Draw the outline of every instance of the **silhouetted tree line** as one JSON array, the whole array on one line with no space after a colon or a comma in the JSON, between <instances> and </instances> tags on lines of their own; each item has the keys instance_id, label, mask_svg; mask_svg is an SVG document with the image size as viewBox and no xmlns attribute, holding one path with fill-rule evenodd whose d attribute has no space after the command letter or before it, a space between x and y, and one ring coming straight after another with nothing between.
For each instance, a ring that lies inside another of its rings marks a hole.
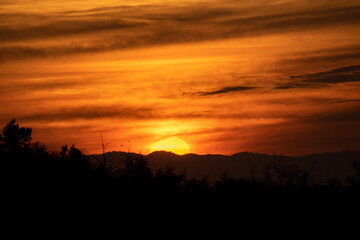
<instances>
[{"instance_id":1,"label":"silhouetted tree line","mask_svg":"<svg viewBox=\"0 0 360 240\"><path fill-rule=\"evenodd\" d=\"M182 174L176 174L172 166L167 166L154 172L149 168L146 156L128 154L122 169L115 171L105 164L95 164L89 161L86 155L74 146L64 146L58 151L49 151L46 146L37 142L32 142L32 129L19 126L13 118L3 129L0 134L0 165L2 190L16 194L42 193L62 194L67 193L76 194L89 194L93 196L121 196L125 197L146 195L147 196L168 195L185 196L214 196L218 198L241 199L248 199L270 197L284 197L295 196L300 198L309 196L330 197L340 198L358 196L360 191L360 163L353 163L357 171L357 175L349 179L348 184L343 184L336 179L324 184L314 183L311 178L311 170L304 170L276 155L263 169L263 177L247 179L238 179L224 174L222 178L214 184L210 184L206 179L188 179Z\"/></svg>"}]
</instances>

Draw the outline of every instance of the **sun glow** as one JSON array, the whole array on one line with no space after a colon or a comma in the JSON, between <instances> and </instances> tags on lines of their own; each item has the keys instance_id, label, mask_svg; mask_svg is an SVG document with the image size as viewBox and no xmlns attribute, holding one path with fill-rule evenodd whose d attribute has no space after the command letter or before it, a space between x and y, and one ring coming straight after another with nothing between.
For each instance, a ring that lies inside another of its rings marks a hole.
<instances>
[{"instance_id":1,"label":"sun glow","mask_svg":"<svg viewBox=\"0 0 360 240\"><path fill-rule=\"evenodd\" d=\"M171 137L161 140L160 140L153 144L150 149L151 152L158 151L167 151L172 152L176 154L181 155L188 153L190 153L190 148L188 144L184 141L180 139L177 137Z\"/></svg>"}]
</instances>

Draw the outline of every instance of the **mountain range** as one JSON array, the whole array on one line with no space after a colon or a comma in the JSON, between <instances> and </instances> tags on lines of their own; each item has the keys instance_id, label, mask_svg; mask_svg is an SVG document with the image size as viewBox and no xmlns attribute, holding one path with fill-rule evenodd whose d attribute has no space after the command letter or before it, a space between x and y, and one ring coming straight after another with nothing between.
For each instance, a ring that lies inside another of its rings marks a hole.
<instances>
[{"instance_id":1,"label":"mountain range","mask_svg":"<svg viewBox=\"0 0 360 240\"><path fill-rule=\"evenodd\" d=\"M186 175L188 179L196 178L201 179L207 178L210 183L220 180L224 174L237 178L242 178L249 179L252 175L261 179L264 167L270 162L274 160L274 155L248 152L242 152L231 155L208 154L204 155L191 154L179 155L170 152L158 151L149 154L145 156L151 169L155 171L161 168L172 167L176 173L184 173L186 170ZM330 180L337 179L343 182L349 177L355 176L357 170L353 167L353 163L360 160L360 151L345 151L341 152L336 152L322 153L303 156L282 156L282 161L286 161L290 164L295 164L301 169L308 171L314 182L321 183L326 183ZM124 161L128 156L133 157L139 156L140 154L115 151L105 153L105 158L108 164L114 170L124 167ZM89 155L89 159L94 163L103 161L103 154Z\"/></svg>"}]
</instances>

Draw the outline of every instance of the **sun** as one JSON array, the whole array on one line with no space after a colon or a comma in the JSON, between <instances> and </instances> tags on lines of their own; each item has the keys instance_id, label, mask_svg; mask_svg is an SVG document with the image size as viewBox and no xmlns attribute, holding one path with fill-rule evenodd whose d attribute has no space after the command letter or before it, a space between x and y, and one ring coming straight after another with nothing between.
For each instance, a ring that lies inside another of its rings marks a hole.
<instances>
[{"instance_id":1,"label":"sun","mask_svg":"<svg viewBox=\"0 0 360 240\"><path fill-rule=\"evenodd\" d=\"M190 153L190 148L188 144L184 141L177 137L170 137L156 142L150 147L150 151L152 152L157 151L167 151L172 152L179 155L184 155L182 154Z\"/></svg>"}]
</instances>

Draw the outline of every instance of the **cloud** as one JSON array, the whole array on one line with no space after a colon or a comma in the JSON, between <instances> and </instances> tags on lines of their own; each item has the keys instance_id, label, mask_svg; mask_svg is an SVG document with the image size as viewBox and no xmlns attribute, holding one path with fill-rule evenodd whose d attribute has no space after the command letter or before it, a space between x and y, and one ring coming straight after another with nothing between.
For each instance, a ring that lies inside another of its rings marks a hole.
<instances>
[{"instance_id":1,"label":"cloud","mask_svg":"<svg viewBox=\"0 0 360 240\"><path fill-rule=\"evenodd\" d=\"M164 107L158 107L156 108L144 106L128 106L128 107L120 105L106 105L102 106L94 105L95 106L85 105L87 106L61 108L59 109L52 109L42 112L36 112L29 114L23 114L16 117L24 121L45 122L70 121L81 120L106 119L141 120L164 119L181 119L200 118L205 116L203 114L196 112L178 112L174 113L165 111Z\"/></svg>"},{"instance_id":2,"label":"cloud","mask_svg":"<svg viewBox=\"0 0 360 240\"><path fill-rule=\"evenodd\" d=\"M136 108L117 106L81 106L83 107L65 108L54 110L50 110L46 112L41 113L37 113L26 115L21 117L22 120L29 121L43 121L47 122L56 121L70 121L80 119L85 119L89 120L93 119L114 118L134 119L151 118L153 113L153 109L145 107L136 107Z\"/></svg>"},{"instance_id":3,"label":"cloud","mask_svg":"<svg viewBox=\"0 0 360 240\"><path fill-rule=\"evenodd\" d=\"M358 110L360 106L360 104L354 104L356 105L340 106L336 108L332 108L316 112L317 113L302 115L294 120L300 123L319 123L325 125L329 125L343 123L349 123L359 124L360 120L360 113Z\"/></svg>"},{"instance_id":4,"label":"cloud","mask_svg":"<svg viewBox=\"0 0 360 240\"><path fill-rule=\"evenodd\" d=\"M261 7L250 4L246 6L229 1L222 7L215 5L188 4L184 6L152 5L127 7L101 8L78 12L68 12L28 14L22 13L0 13L1 27L0 42L6 43L0 49L0 61L72 54L113 50L176 43L202 41L290 32L341 25L360 23L360 9L358 5L341 7L335 6L309 9L301 8L297 9L290 3L281 4L282 9L289 9L288 13L279 13L278 6L271 6L267 4ZM41 45L41 41L55 38L60 40ZM38 41L36 45L29 42Z\"/></svg>"},{"instance_id":5,"label":"cloud","mask_svg":"<svg viewBox=\"0 0 360 240\"><path fill-rule=\"evenodd\" d=\"M206 92L199 92L197 93L203 96L213 95L224 94L232 92L238 92L245 91L257 88L255 87L249 87L239 86L236 86L232 87L225 87L218 90Z\"/></svg>"},{"instance_id":6,"label":"cloud","mask_svg":"<svg viewBox=\"0 0 360 240\"><path fill-rule=\"evenodd\" d=\"M72 89L76 87L83 86L83 82L66 81L62 81L58 80L58 81L53 80L55 81L47 81L36 83L28 83L8 84L4 84L2 88L0 89L0 93L5 95L6 93L12 94L20 92L33 91L31 90L45 91L63 89Z\"/></svg>"},{"instance_id":7,"label":"cloud","mask_svg":"<svg viewBox=\"0 0 360 240\"><path fill-rule=\"evenodd\" d=\"M350 66L338 68L327 71L309 74L300 75L292 76L290 78L298 80L302 82L319 83L328 83L332 84L346 82L356 82L360 81L360 65L352 65L354 66Z\"/></svg>"},{"instance_id":8,"label":"cloud","mask_svg":"<svg viewBox=\"0 0 360 240\"><path fill-rule=\"evenodd\" d=\"M114 19L96 20L86 19L87 20L68 19L59 21L52 22L38 26L28 27L6 27L4 26L0 27L0 32L3 32L0 36L0 42L16 41L21 40L45 38L62 37L75 34L78 35L86 33L99 32L113 30L120 30L128 28L134 28L141 27L147 24L143 22L137 22L125 21L121 19Z\"/></svg>"},{"instance_id":9,"label":"cloud","mask_svg":"<svg viewBox=\"0 0 360 240\"><path fill-rule=\"evenodd\" d=\"M332 9L314 10L299 12L295 12L283 14L269 14L245 18L235 18L223 22L224 25L227 25L233 28L231 32L237 35L259 35L276 33L288 31L297 31L305 29L309 29L335 25L336 24L341 24L353 22L359 22L360 18L360 10L359 6L354 8L344 8Z\"/></svg>"},{"instance_id":10,"label":"cloud","mask_svg":"<svg viewBox=\"0 0 360 240\"><path fill-rule=\"evenodd\" d=\"M349 99L345 100L340 100L332 102L333 103L340 103L355 102L360 102L360 99Z\"/></svg>"},{"instance_id":11,"label":"cloud","mask_svg":"<svg viewBox=\"0 0 360 240\"><path fill-rule=\"evenodd\" d=\"M278 62L280 65L292 63L299 64L309 64L313 65L314 63L321 62L332 62L337 63L341 61L348 60L352 60L352 61L360 59L360 45L356 44L351 44L351 45L339 47L331 48L327 48L319 50L308 52L303 52L300 57L293 57L295 56L281 58Z\"/></svg>"},{"instance_id":12,"label":"cloud","mask_svg":"<svg viewBox=\"0 0 360 240\"><path fill-rule=\"evenodd\" d=\"M324 87L328 85L333 84L352 82L360 82L360 65L354 65L333 69L328 71L306 74L290 76L287 83L282 83L275 87L275 89L279 89L302 88L313 88Z\"/></svg>"},{"instance_id":13,"label":"cloud","mask_svg":"<svg viewBox=\"0 0 360 240\"><path fill-rule=\"evenodd\" d=\"M139 39L133 39L132 41L111 39L106 41L101 42L97 41L90 41L85 44L70 43L68 44L49 46L18 46L0 47L0 62L5 62L11 60L38 58L55 57L73 54L93 53L112 50L116 50L138 46L138 47L143 45L143 41L140 37Z\"/></svg>"}]
</instances>

